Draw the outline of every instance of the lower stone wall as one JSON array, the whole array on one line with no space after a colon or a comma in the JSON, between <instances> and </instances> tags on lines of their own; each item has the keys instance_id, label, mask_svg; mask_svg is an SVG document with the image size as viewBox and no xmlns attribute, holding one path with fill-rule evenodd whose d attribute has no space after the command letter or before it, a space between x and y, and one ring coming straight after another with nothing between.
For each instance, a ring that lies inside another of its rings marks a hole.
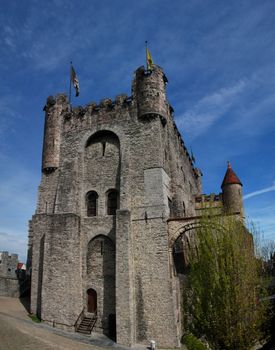
<instances>
[{"instance_id":1,"label":"lower stone wall","mask_svg":"<svg viewBox=\"0 0 275 350\"><path fill-rule=\"evenodd\" d=\"M178 317L177 303L175 302L176 294L173 288L173 284L172 273L169 258L169 254L166 222L163 222L162 218L149 219L132 222L132 231L135 238L134 244L135 280L135 303L136 325L136 342L146 345L149 344L151 340L155 340L158 347L163 348L176 348L180 346L180 321Z\"/></svg>"},{"instance_id":2,"label":"lower stone wall","mask_svg":"<svg viewBox=\"0 0 275 350\"><path fill-rule=\"evenodd\" d=\"M136 342L134 333L135 327L134 311L133 268L133 264L131 227L130 222L131 218L130 211L126 210L117 210L117 228L116 235L117 233L116 248L116 327L117 335L116 340L118 344L130 347Z\"/></svg>"},{"instance_id":3,"label":"lower stone wall","mask_svg":"<svg viewBox=\"0 0 275 350\"><path fill-rule=\"evenodd\" d=\"M42 320L47 322L56 326L72 327L74 324L83 307L82 302L82 280L80 240L79 217L73 214L39 214L34 216L31 224L33 232L32 276L31 297L31 312L37 314Z\"/></svg>"},{"instance_id":4,"label":"lower stone wall","mask_svg":"<svg viewBox=\"0 0 275 350\"><path fill-rule=\"evenodd\" d=\"M48 223L48 233L45 227L41 226L40 230L44 230L45 234L43 265L43 275L41 279L42 284L41 303L41 319L53 322L60 325L71 327L75 322L82 309L82 283L81 258L79 232L79 217L73 214L56 214L51 216Z\"/></svg>"},{"instance_id":5,"label":"lower stone wall","mask_svg":"<svg viewBox=\"0 0 275 350\"><path fill-rule=\"evenodd\" d=\"M18 298L20 295L20 291L19 282L16 278L0 277L0 296L11 297Z\"/></svg>"}]
</instances>

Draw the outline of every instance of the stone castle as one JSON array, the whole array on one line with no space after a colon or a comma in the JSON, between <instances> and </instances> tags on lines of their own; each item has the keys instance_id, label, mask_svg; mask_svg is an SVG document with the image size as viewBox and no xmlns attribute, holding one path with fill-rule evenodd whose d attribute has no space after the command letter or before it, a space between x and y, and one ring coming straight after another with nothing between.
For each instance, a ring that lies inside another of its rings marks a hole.
<instances>
[{"instance_id":1,"label":"stone castle","mask_svg":"<svg viewBox=\"0 0 275 350\"><path fill-rule=\"evenodd\" d=\"M30 222L29 241L29 262L32 266L31 311L53 326L76 330L83 328L91 319L90 328L115 338L117 343L128 346L138 343L147 344L153 338L159 347L179 347L182 333L181 314L181 277L185 272L186 263L184 253L190 244L192 232L202 211L211 202L217 213L225 212L243 216L242 195L242 184L229 164L222 186L222 194L202 195L201 182L201 173L194 165L173 119L173 109L167 101L166 92L167 79L162 69L154 64L152 72L140 67L135 71L131 96L120 95L114 100L104 98L99 105L94 103L72 109L66 96L62 94L48 98L45 108L45 123L42 168L42 175L36 211Z\"/></svg>"},{"instance_id":2,"label":"stone castle","mask_svg":"<svg viewBox=\"0 0 275 350\"><path fill-rule=\"evenodd\" d=\"M0 296L9 297L15 297L17 298L24 292L22 282L25 278L26 266L18 261L18 254L9 253L8 251L2 251L0 254Z\"/></svg>"}]
</instances>

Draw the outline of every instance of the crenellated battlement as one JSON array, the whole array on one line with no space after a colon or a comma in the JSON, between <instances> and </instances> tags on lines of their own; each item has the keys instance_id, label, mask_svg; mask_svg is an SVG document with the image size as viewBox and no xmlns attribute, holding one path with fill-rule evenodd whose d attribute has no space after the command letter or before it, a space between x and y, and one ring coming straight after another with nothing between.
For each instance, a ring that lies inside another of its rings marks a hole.
<instances>
[{"instance_id":1,"label":"crenellated battlement","mask_svg":"<svg viewBox=\"0 0 275 350\"><path fill-rule=\"evenodd\" d=\"M211 205L214 202L222 202L222 194L220 193L218 194L212 193L208 195L206 194L202 194L198 196L195 197L195 203L207 203L211 202Z\"/></svg>"},{"instance_id":2,"label":"crenellated battlement","mask_svg":"<svg viewBox=\"0 0 275 350\"><path fill-rule=\"evenodd\" d=\"M168 121L173 129L180 146L180 152L186 156L197 178L201 175L194 166L194 163L186 147L173 118L174 109L169 103L166 97L166 85L168 81L161 67L154 65L153 71L148 71L142 66L136 70L132 84L132 95L122 94L117 95L114 99L110 98L104 98L98 103L93 101L83 106L77 106L72 108L69 104L68 97L64 94L59 94L54 97L50 96L47 100L46 106L43 108L46 112L47 128L51 131L47 133L47 137L53 133L57 136L61 131L66 133L71 131L89 128L94 123L111 123L115 120L128 119L134 109L134 115L143 122L148 121L156 117L160 118L163 127L165 127ZM48 171L57 167L57 160L52 167L47 166ZM51 146L53 141L47 143ZM48 158L54 158L51 154Z\"/></svg>"},{"instance_id":3,"label":"crenellated battlement","mask_svg":"<svg viewBox=\"0 0 275 350\"><path fill-rule=\"evenodd\" d=\"M223 207L223 200L222 193L217 194L213 193L209 194L202 194L195 197L195 207L197 215L203 215L204 212L219 215L222 213Z\"/></svg>"},{"instance_id":4,"label":"crenellated battlement","mask_svg":"<svg viewBox=\"0 0 275 350\"><path fill-rule=\"evenodd\" d=\"M110 98L103 98L98 105L96 102L91 102L84 106L78 106L72 109L70 113L68 114L72 117L81 115L83 116L86 114L90 115L105 112L103 113L109 112L113 110L117 110L123 107L124 108L128 107L132 104L133 100L132 96L129 96L125 94L121 94L116 96L115 101ZM65 116L68 117L70 116Z\"/></svg>"},{"instance_id":5,"label":"crenellated battlement","mask_svg":"<svg viewBox=\"0 0 275 350\"><path fill-rule=\"evenodd\" d=\"M92 124L97 123L110 123L115 120L125 119L129 117L129 114L132 109L134 104L132 97L125 94L117 95L114 100L110 98L106 98L102 99L99 103L91 102L84 106L79 106L75 107L63 114L63 132L69 132L76 129L83 129L91 127Z\"/></svg>"}]
</instances>

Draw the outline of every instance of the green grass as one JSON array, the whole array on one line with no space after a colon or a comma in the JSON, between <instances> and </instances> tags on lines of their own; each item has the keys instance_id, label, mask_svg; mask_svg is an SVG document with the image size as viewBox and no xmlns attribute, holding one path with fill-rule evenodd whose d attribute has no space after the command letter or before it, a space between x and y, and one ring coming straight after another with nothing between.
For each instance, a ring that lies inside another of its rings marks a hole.
<instances>
[{"instance_id":1,"label":"green grass","mask_svg":"<svg viewBox=\"0 0 275 350\"><path fill-rule=\"evenodd\" d=\"M33 322L39 323L42 321L34 314L28 314L28 315L31 319Z\"/></svg>"},{"instance_id":2,"label":"green grass","mask_svg":"<svg viewBox=\"0 0 275 350\"><path fill-rule=\"evenodd\" d=\"M188 350L207 350L207 347L198 339L193 335L191 334L187 334L183 339L183 341L186 346Z\"/></svg>"}]
</instances>

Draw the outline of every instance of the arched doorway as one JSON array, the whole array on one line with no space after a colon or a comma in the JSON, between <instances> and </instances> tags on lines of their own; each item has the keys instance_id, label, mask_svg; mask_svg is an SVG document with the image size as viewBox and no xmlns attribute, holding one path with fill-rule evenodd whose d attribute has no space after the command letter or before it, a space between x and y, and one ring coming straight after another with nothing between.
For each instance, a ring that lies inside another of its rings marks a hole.
<instances>
[{"instance_id":1,"label":"arched doorway","mask_svg":"<svg viewBox=\"0 0 275 350\"><path fill-rule=\"evenodd\" d=\"M95 290L91 288L87 290L87 312L94 313L97 311L97 294Z\"/></svg>"}]
</instances>

